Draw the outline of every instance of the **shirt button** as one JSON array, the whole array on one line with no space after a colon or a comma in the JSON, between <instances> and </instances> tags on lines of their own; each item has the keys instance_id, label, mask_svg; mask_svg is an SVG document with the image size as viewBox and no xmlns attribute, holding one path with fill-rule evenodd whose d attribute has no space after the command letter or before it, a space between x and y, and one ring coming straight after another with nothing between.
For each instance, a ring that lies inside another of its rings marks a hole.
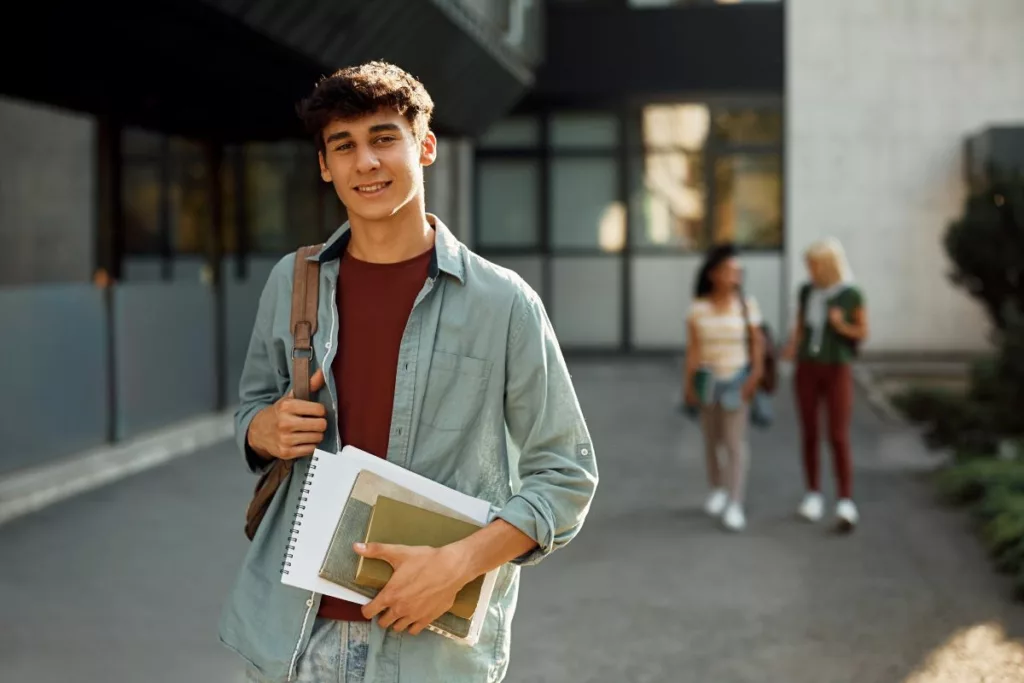
<instances>
[{"instance_id":1,"label":"shirt button","mask_svg":"<svg viewBox=\"0 0 1024 683\"><path fill-rule=\"evenodd\" d=\"M583 448L582 450L581 448L581 454L585 456L589 454L589 450L587 448Z\"/></svg>"},{"instance_id":2,"label":"shirt button","mask_svg":"<svg viewBox=\"0 0 1024 683\"><path fill-rule=\"evenodd\" d=\"M312 607L313 605L313 599L311 598L306 601L306 606L308 607Z\"/></svg>"}]
</instances>

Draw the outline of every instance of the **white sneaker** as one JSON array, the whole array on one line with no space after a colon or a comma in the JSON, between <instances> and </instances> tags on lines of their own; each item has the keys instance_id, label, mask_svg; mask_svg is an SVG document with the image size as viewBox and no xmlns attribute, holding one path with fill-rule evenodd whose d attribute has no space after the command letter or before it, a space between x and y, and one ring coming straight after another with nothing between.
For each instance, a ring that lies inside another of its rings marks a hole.
<instances>
[{"instance_id":1,"label":"white sneaker","mask_svg":"<svg viewBox=\"0 0 1024 683\"><path fill-rule=\"evenodd\" d=\"M859 513L853 501L849 499L843 499L838 502L836 507L837 527L839 531L846 532L852 531L856 526L859 520Z\"/></svg>"},{"instance_id":2,"label":"white sneaker","mask_svg":"<svg viewBox=\"0 0 1024 683\"><path fill-rule=\"evenodd\" d=\"M812 491L806 494L799 508L798 514L803 518L811 522L818 522L824 517L824 500L821 493Z\"/></svg>"},{"instance_id":3,"label":"white sneaker","mask_svg":"<svg viewBox=\"0 0 1024 683\"><path fill-rule=\"evenodd\" d=\"M728 493L723 489L719 488L712 491L704 505L704 509L707 514L714 517L720 516L725 509L728 503Z\"/></svg>"},{"instance_id":4,"label":"white sneaker","mask_svg":"<svg viewBox=\"0 0 1024 683\"><path fill-rule=\"evenodd\" d=\"M732 531L740 531L745 528L746 522L744 512L742 507L739 503L733 502L727 508L724 515L723 522L726 528Z\"/></svg>"}]
</instances>

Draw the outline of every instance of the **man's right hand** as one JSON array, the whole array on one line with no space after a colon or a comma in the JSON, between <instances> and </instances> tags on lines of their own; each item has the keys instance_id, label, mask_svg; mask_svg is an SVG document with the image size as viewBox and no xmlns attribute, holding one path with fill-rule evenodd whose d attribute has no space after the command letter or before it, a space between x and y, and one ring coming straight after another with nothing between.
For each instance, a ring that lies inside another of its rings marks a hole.
<instances>
[{"instance_id":1,"label":"man's right hand","mask_svg":"<svg viewBox=\"0 0 1024 683\"><path fill-rule=\"evenodd\" d=\"M311 455L318 444L322 441L327 428L326 409L320 403L295 399L293 390L270 406L258 412L250 423L247 435L248 444L256 453L265 458L271 457L288 460ZM323 369L318 369L310 379L310 394L314 396L325 384Z\"/></svg>"}]
</instances>

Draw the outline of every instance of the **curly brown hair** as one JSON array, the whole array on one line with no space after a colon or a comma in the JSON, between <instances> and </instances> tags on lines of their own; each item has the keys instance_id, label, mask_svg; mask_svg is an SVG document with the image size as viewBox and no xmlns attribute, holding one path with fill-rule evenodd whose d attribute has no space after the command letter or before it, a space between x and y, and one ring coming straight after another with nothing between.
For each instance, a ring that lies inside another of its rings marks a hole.
<instances>
[{"instance_id":1,"label":"curly brown hair","mask_svg":"<svg viewBox=\"0 0 1024 683\"><path fill-rule=\"evenodd\" d=\"M418 139L422 139L428 131L434 104L422 83L398 66L382 61L372 61L361 65L343 68L320 80L309 97L299 102L298 113L308 133L313 136L319 152L325 152L322 130L334 120L355 118L373 113L382 108L392 108L406 118Z\"/></svg>"}]
</instances>

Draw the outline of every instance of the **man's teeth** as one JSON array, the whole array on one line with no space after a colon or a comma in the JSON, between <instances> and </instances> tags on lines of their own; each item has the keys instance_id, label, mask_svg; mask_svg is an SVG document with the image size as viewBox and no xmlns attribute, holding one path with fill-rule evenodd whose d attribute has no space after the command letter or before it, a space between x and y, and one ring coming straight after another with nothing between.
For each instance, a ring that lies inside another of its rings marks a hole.
<instances>
[{"instance_id":1,"label":"man's teeth","mask_svg":"<svg viewBox=\"0 0 1024 683\"><path fill-rule=\"evenodd\" d=\"M374 192L382 189L386 187L386 183L376 183L378 184L358 186L358 190L362 192Z\"/></svg>"}]
</instances>

